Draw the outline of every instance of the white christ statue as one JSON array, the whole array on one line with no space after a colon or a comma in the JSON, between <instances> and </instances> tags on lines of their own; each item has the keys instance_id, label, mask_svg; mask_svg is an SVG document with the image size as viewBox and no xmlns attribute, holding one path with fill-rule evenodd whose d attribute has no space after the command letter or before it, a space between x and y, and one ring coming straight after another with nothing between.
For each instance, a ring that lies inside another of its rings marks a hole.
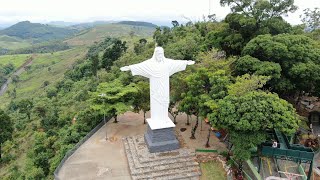
<instances>
[{"instance_id":1,"label":"white christ statue","mask_svg":"<svg viewBox=\"0 0 320 180\"><path fill-rule=\"evenodd\" d=\"M162 47L156 47L152 58L137 64L126 66L119 69L122 71L131 71L133 75L140 75L146 77L150 79L150 102L151 118L147 119L149 126L153 129L159 129L163 128L176 127L168 116L169 98L169 77L175 73L181 71L185 70L186 66L194 64L196 62L189 60L175 60L169 59L164 57L164 51Z\"/></svg>"}]
</instances>

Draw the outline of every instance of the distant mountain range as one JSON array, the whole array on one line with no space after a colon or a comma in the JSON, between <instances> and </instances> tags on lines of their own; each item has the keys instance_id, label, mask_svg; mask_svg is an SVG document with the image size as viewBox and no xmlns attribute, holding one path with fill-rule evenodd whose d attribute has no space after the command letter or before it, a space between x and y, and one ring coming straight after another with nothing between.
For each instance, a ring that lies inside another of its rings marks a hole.
<instances>
[{"instance_id":1,"label":"distant mountain range","mask_svg":"<svg viewBox=\"0 0 320 180\"><path fill-rule=\"evenodd\" d=\"M7 28L0 31L0 35L5 35L13 37L17 37L23 39L31 39L37 42L37 41L40 42L50 40L62 39L66 37L71 36L80 31L74 28L57 27L45 24L36 23L32 23L28 21L22 21Z\"/></svg>"},{"instance_id":2,"label":"distant mountain range","mask_svg":"<svg viewBox=\"0 0 320 180\"><path fill-rule=\"evenodd\" d=\"M145 22L147 21L121 21L114 20L110 21L101 21L85 22L81 23L77 22L56 21L52 21L47 23L42 23L40 24L45 24L57 27L68 27L72 26L78 28L76 27L83 28L88 28L93 27L97 25L107 24L114 23L119 23L131 25L151 27L160 26L171 26L171 22L155 21ZM0 30L7 28L15 24L13 23L1 23L0 21ZM28 21L21 21L24 22L30 22ZM35 23L33 24L37 24L39 23Z\"/></svg>"},{"instance_id":3,"label":"distant mountain range","mask_svg":"<svg viewBox=\"0 0 320 180\"><path fill-rule=\"evenodd\" d=\"M18 23L4 29L0 30L0 36L3 35L25 39L29 40L31 39L36 42L38 41L40 42L50 40L54 40L66 38L76 34L82 30L87 29L94 27L98 25L109 24L113 23L129 25L134 26L139 26L155 28L158 26L150 22L136 21L122 21L118 22L114 21L99 21L91 22L87 23L75 24L71 22L58 21L52 22L48 24L34 23L29 22L31 21L23 21Z\"/></svg>"},{"instance_id":4,"label":"distant mountain range","mask_svg":"<svg viewBox=\"0 0 320 180\"><path fill-rule=\"evenodd\" d=\"M123 24L135 26L141 26L154 28L158 27L158 26L152 23L140 21L121 21L117 23L122 24Z\"/></svg>"},{"instance_id":5,"label":"distant mountain range","mask_svg":"<svg viewBox=\"0 0 320 180\"><path fill-rule=\"evenodd\" d=\"M71 26L71 27L81 30L90 28L94 27L98 25L102 25L106 24L117 23L117 21L96 21L92 22L78 23Z\"/></svg>"},{"instance_id":6,"label":"distant mountain range","mask_svg":"<svg viewBox=\"0 0 320 180\"><path fill-rule=\"evenodd\" d=\"M49 24L33 23L29 21L23 21L2 29L1 22L0 25L0 55L2 51L6 53L15 51L16 52L21 49L25 50L31 47L36 47L40 44L47 43L45 47L49 47L47 44L53 42L54 45L59 44L56 42L68 42L69 45L87 45L103 39L108 36L117 37L133 33L137 36L144 37L151 36L157 26L152 23L140 21L98 21L78 24L71 22L58 21L50 22Z\"/></svg>"}]
</instances>

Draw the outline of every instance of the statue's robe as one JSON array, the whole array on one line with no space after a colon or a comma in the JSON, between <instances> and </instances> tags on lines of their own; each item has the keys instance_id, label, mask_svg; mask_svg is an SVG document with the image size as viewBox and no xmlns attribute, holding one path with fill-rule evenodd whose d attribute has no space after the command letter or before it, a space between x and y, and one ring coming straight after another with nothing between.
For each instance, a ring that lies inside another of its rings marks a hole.
<instances>
[{"instance_id":1,"label":"statue's robe","mask_svg":"<svg viewBox=\"0 0 320 180\"><path fill-rule=\"evenodd\" d=\"M185 70L188 61L184 60L175 60L164 58L163 62L158 62L153 58L137 64L131 65L129 67L133 75L140 75L150 79L150 100L151 120L167 120L168 118L169 96L169 77L175 73L181 71Z\"/></svg>"}]
</instances>

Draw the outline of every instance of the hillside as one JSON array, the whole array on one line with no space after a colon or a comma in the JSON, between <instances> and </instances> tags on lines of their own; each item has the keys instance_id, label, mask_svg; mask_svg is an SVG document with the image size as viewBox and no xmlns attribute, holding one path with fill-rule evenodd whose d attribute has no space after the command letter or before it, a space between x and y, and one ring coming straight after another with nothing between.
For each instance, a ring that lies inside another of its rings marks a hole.
<instances>
[{"instance_id":1,"label":"hillside","mask_svg":"<svg viewBox=\"0 0 320 180\"><path fill-rule=\"evenodd\" d=\"M158 27L158 26L152 23L140 21L121 21L119 22L118 23L118 24L122 24L136 26L141 26L154 28Z\"/></svg>"},{"instance_id":2,"label":"hillside","mask_svg":"<svg viewBox=\"0 0 320 180\"><path fill-rule=\"evenodd\" d=\"M109 36L112 37L123 37L128 35L129 34L143 38L152 36L152 35L155 30L155 28L142 26L136 26L121 24L104 24L102 25L98 25L88 30L85 30L80 33L74 37L69 39L64 42L66 42L70 45L74 46L85 45L91 45L95 42L98 42Z\"/></svg>"},{"instance_id":3,"label":"hillside","mask_svg":"<svg viewBox=\"0 0 320 180\"><path fill-rule=\"evenodd\" d=\"M2 54L1 51L11 50L15 50L21 48L25 48L31 45L30 41L22 39L18 37L9 36L5 35L0 35L0 54Z\"/></svg>"},{"instance_id":4,"label":"hillside","mask_svg":"<svg viewBox=\"0 0 320 180\"><path fill-rule=\"evenodd\" d=\"M70 27L80 30L88 29L94 27L98 25L104 25L114 23L117 21L95 21L93 22L87 22L75 24Z\"/></svg>"},{"instance_id":5,"label":"hillside","mask_svg":"<svg viewBox=\"0 0 320 180\"><path fill-rule=\"evenodd\" d=\"M26 62L26 61L30 56L30 54L20 54L18 55L4 55L0 56L0 65L6 65L11 63L12 65L13 63L14 68L18 68L19 67Z\"/></svg>"},{"instance_id":6,"label":"hillside","mask_svg":"<svg viewBox=\"0 0 320 180\"><path fill-rule=\"evenodd\" d=\"M28 39L28 40L32 39L33 42L40 42L55 39L62 39L72 35L76 33L77 31L76 29L57 27L52 26L38 23L32 23L28 21L24 21L13 25L5 29L0 31L0 35L5 35L13 37L15 37L23 39Z\"/></svg>"},{"instance_id":7,"label":"hillside","mask_svg":"<svg viewBox=\"0 0 320 180\"><path fill-rule=\"evenodd\" d=\"M82 59L84 57L86 50L83 48L70 49L72 50L61 51L53 53L37 54L36 55L31 66L31 69L23 73L20 77L20 81L17 85L10 84L8 92L12 91L18 85L17 96L18 99L25 97L39 96L33 92L43 93L44 90L42 86L45 81L49 81L50 85L60 80L68 69L72 68L72 64L76 62L76 60ZM0 64L5 64L12 61L15 61L15 67L20 65L31 55L7 55L5 56L0 56ZM10 102L11 98L7 94L3 96L0 96L0 100L2 103L2 107Z\"/></svg>"}]
</instances>

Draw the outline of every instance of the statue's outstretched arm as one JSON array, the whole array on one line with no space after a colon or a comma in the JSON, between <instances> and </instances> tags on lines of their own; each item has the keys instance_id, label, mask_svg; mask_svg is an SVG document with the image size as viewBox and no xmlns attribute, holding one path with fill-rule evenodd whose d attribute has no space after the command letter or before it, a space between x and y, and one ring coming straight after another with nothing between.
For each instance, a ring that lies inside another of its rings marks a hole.
<instances>
[{"instance_id":1,"label":"statue's outstretched arm","mask_svg":"<svg viewBox=\"0 0 320 180\"><path fill-rule=\"evenodd\" d=\"M195 61L189 60L187 61L187 65L191 65L195 64Z\"/></svg>"},{"instance_id":2,"label":"statue's outstretched arm","mask_svg":"<svg viewBox=\"0 0 320 180\"><path fill-rule=\"evenodd\" d=\"M128 66L123 66L125 67L121 67L120 70L123 71L129 71L130 69L130 67Z\"/></svg>"}]
</instances>

